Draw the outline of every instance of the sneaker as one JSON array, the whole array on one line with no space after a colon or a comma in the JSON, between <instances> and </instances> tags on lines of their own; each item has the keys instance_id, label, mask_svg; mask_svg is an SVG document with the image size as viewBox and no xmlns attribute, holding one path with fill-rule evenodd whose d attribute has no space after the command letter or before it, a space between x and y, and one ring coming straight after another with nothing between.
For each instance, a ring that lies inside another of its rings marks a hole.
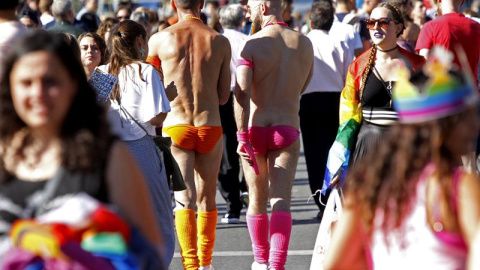
<instances>
[{"instance_id":1,"label":"sneaker","mask_svg":"<svg viewBox=\"0 0 480 270\"><path fill-rule=\"evenodd\" d=\"M221 219L221 223L226 224L239 224L240 222L239 215L231 214L232 213L228 213Z\"/></svg>"},{"instance_id":2,"label":"sneaker","mask_svg":"<svg viewBox=\"0 0 480 270\"><path fill-rule=\"evenodd\" d=\"M241 196L240 194L240 199L245 208L248 209L249 201L248 192L242 192Z\"/></svg>"},{"instance_id":3,"label":"sneaker","mask_svg":"<svg viewBox=\"0 0 480 270\"><path fill-rule=\"evenodd\" d=\"M268 270L268 263L264 263L262 264L255 261L252 263L251 270Z\"/></svg>"},{"instance_id":4,"label":"sneaker","mask_svg":"<svg viewBox=\"0 0 480 270\"><path fill-rule=\"evenodd\" d=\"M200 265L199 270L214 270L214 267L211 265L207 265L209 266L201 266Z\"/></svg>"}]
</instances>

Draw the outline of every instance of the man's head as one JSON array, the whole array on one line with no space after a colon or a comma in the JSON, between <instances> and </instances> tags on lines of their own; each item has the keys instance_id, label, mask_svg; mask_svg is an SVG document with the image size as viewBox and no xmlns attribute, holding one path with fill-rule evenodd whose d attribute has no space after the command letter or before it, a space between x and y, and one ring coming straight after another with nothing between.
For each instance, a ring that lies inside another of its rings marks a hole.
<instances>
[{"instance_id":1,"label":"man's head","mask_svg":"<svg viewBox=\"0 0 480 270\"><path fill-rule=\"evenodd\" d=\"M310 15L312 29L317 29L322 30L329 31L333 23L334 19L334 14L335 10L331 2L327 0L323 0L321 1L317 1L313 3Z\"/></svg>"},{"instance_id":2,"label":"man's head","mask_svg":"<svg viewBox=\"0 0 480 270\"><path fill-rule=\"evenodd\" d=\"M199 12L203 7L204 5L204 0L172 0L171 2L174 9L188 10L197 11Z\"/></svg>"},{"instance_id":3,"label":"man's head","mask_svg":"<svg viewBox=\"0 0 480 270\"><path fill-rule=\"evenodd\" d=\"M19 1L17 0L3 0L1 1L0 2L0 10L15 10L18 5Z\"/></svg>"},{"instance_id":4,"label":"man's head","mask_svg":"<svg viewBox=\"0 0 480 270\"><path fill-rule=\"evenodd\" d=\"M53 3L53 0L40 0L39 5L40 12L46 12L50 13L51 7Z\"/></svg>"},{"instance_id":5,"label":"man's head","mask_svg":"<svg viewBox=\"0 0 480 270\"><path fill-rule=\"evenodd\" d=\"M55 17L57 21L64 21L68 22L73 23L74 17L73 15L72 4L71 0L54 0L53 4L52 5L52 13L54 17Z\"/></svg>"},{"instance_id":6,"label":"man's head","mask_svg":"<svg viewBox=\"0 0 480 270\"><path fill-rule=\"evenodd\" d=\"M224 7L220 10L220 22L223 28L228 29L237 29L241 27L244 17L243 12L243 8L238 4L231 4Z\"/></svg>"},{"instance_id":7,"label":"man's head","mask_svg":"<svg viewBox=\"0 0 480 270\"><path fill-rule=\"evenodd\" d=\"M264 17L271 16L276 16L278 20L282 20L282 5L280 0L265 1L259 0L249 0L247 4L246 10L247 10L246 18L252 22L252 33L255 33L261 30L263 25Z\"/></svg>"}]
</instances>

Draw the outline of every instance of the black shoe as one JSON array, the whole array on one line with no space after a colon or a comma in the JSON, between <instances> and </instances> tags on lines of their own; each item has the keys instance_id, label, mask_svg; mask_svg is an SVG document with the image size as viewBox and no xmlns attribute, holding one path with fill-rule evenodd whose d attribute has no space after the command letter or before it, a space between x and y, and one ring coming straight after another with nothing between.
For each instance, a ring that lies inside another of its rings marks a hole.
<instances>
[{"instance_id":1,"label":"black shoe","mask_svg":"<svg viewBox=\"0 0 480 270\"><path fill-rule=\"evenodd\" d=\"M325 211L321 210L317 213L316 218L317 219L320 221L322 220L324 212Z\"/></svg>"},{"instance_id":2,"label":"black shoe","mask_svg":"<svg viewBox=\"0 0 480 270\"><path fill-rule=\"evenodd\" d=\"M231 213L227 213L221 220L221 223L226 224L239 224L240 222L239 215L236 215Z\"/></svg>"}]
</instances>

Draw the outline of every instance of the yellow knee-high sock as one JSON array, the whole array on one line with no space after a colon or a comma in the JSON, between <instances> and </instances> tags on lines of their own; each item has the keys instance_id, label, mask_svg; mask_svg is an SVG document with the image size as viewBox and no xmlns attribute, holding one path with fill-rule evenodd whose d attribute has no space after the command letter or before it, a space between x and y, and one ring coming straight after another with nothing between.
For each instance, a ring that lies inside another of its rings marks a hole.
<instances>
[{"instance_id":1,"label":"yellow knee-high sock","mask_svg":"<svg viewBox=\"0 0 480 270\"><path fill-rule=\"evenodd\" d=\"M175 225L181 252L182 260L183 265L186 270L197 270L199 267L199 262L197 254L197 227L195 215L195 211L191 209L184 209L175 211Z\"/></svg>"},{"instance_id":2,"label":"yellow knee-high sock","mask_svg":"<svg viewBox=\"0 0 480 270\"><path fill-rule=\"evenodd\" d=\"M198 257L200 262L200 266L206 266L211 265L212 261L212 255L214 247L215 241L215 232L216 228L218 212L216 208L215 210L207 212L198 211L197 225L198 227Z\"/></svg>"}]
</instances>

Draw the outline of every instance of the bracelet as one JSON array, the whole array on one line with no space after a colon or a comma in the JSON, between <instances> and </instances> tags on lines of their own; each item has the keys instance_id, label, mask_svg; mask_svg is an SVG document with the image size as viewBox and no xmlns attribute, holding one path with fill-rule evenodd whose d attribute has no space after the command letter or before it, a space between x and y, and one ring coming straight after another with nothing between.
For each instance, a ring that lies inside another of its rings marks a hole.
<instances>
[{"instance_id":1,"label":"bracelet","mask_svg":"<svg viewBox=\"0 0 480 270\"><path fill-rule=\"evenodd\" d=\"M247 131L242 131L244 132L237 132L236 134L238 143L239 142L248 142L249 140L249 135Z\"/></svg>"}]
</instances>

